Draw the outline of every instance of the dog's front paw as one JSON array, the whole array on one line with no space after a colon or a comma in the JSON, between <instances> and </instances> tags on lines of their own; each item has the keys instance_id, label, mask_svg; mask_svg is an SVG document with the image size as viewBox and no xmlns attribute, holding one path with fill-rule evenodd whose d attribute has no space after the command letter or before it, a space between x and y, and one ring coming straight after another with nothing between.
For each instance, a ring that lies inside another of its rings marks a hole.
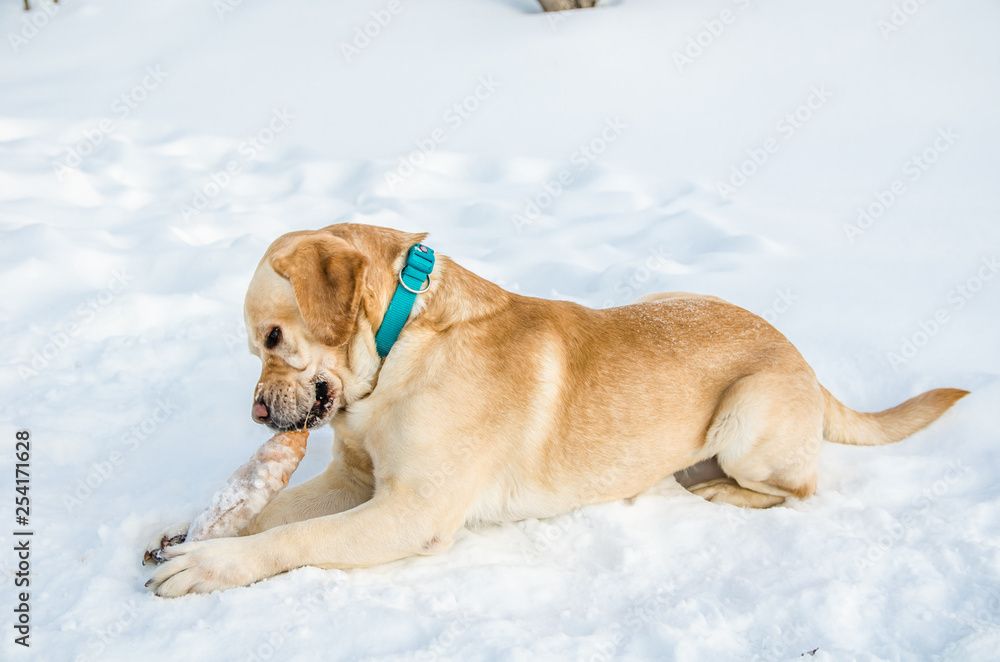
<instances>
[{"instance_id":1,"label":"dog's front paw","mask_svg":"<svg viewBox=\"0 0 1000 662\"><path fill-rule=\"evenodd\" d=\"M204 593L247 585L273 574L264 572L260 566L259 558L253 553L253 541L247 538L218 538L203 541L184 543L166 548L160 553L165 560L153 573L146 585L160 597L177 597L190 593Z\"/></svg>"},{"instance_id":2,"label":"dog's front paw","mask_svg":"<svg viewBox=\"0 0 1000 662\"><path fill-rule=\"evenodd\" d=\"M156 536L145 548L142 565L162 563L165 559L163 552L167 547L179 544L184 542L189 525L189 523L180 523L172 526Z\"/></svg>"}]
</instances>

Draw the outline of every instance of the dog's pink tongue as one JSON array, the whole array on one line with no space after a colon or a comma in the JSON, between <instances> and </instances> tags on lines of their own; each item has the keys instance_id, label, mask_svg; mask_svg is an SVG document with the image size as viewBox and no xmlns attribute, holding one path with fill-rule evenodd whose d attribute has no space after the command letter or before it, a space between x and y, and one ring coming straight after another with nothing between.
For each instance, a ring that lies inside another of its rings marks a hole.
<instances>
[{"instance_id":1,"label":"dog's pink tongue","mask_svg":"<svg viewBox=\"0 0 1000 662\"><path fill-rule=\"evenodd\" d=\"M266 407L261 403L254 403L252 410L252 414L255 419L266 419L268 416L268 411Z\"/></svg>"}]
</instances>

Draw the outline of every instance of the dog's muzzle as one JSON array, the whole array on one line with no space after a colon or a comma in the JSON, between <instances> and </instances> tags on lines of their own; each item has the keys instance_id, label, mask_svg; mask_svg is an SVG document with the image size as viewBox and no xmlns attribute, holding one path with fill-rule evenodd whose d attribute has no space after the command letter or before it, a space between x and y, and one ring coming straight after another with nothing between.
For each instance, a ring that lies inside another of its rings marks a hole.
<instances>
[{"instance_id":1,"label":"dog's muzzle","mask_svg":"<svg viewBox=\"0 0 1000 662\"><path fill-rule=\"evenodd\" d=\"M266 425L274 430L283 432L295 429L313 428L321 425L333 407L333 401L330 396L329 384L324 381L319 381L314 384L314 392L313 403L305 413L295 417L294 413L289 416L273 410L263 398L257 399L252 406L251 416L255 422Z\"/></svg>"}]
</instances>

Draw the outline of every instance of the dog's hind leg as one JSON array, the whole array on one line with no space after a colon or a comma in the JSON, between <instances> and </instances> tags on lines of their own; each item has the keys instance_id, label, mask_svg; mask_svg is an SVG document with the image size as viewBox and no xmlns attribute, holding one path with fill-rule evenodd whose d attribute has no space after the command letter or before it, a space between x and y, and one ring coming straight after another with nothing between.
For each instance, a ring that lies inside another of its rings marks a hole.
<instances>
[{"instance_id":1,"label":"dog's hind leg","mask_svg":"<svg viewBox=\"0 0 1000 662\"><path fill-rule=\"evenodd\" d=\"M762 493L754 490L741 487L733 478L725 477L711 480L692 486L689 490L709 501L751 508L767 508L784 503L785 497Z\"/></svg>"},{"instance_id":2,"label":"dog's hind leg","mask_svg":"<svg viewBox=\"0 0 1000 662\"><path fill-rule=\"evenodd\" d=\"M690 487L690 491L714 502L721 502L744 507L765 508L780 504L788 497L806 497L815 491L817 479L817 459L822 439L823 395L811 371L797 373L758 373L739 379L729 387L720 401L707 434L705 452L714 454L727 478L718 478Z\"/></svg>"}]
</instances>

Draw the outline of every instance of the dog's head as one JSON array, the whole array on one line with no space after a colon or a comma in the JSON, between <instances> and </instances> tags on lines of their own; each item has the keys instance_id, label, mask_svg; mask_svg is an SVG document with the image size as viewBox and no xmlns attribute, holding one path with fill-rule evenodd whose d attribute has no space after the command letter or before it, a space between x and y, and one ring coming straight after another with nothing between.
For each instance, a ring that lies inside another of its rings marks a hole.
<instances>
[{"instance_id":1,"label":"dog's head","mask_svg":"<svg viewBox=\"0 0 1000 662\"><path fill-rule=\"evenodd\" d=\"M366 256L341 237L329 232L291 232L273 243L258 266L247 292L244 313L250 351L261 359L264 366L254 394L252 413L253 419L279 431L324 425L345 405L345 384L350 378L348 342L353 335L358 316L363 281L368 262Z\"/></svg>"}]
</instances>

